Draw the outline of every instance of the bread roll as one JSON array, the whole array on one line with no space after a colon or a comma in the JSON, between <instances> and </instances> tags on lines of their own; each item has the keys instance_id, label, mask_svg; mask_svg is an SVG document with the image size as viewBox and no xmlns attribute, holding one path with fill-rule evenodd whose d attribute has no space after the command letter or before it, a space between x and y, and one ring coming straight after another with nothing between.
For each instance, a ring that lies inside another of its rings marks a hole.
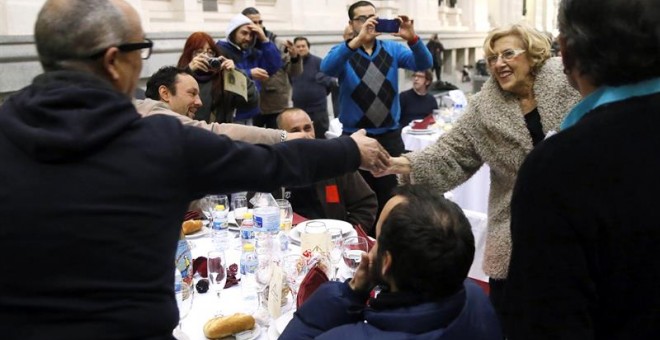
<instances>
[{"instance_id":1,"label":"bread roll","mask_svg":"<svg viewBox=\"0 0 660 340\"><path fill-rule=\"evenodd\" d=\"M204 333L207 338L212 339L217 339L222 338L247 330L254 328L255 324L255 319L250 315L241 313L237 313L232 315L214 318L207 321L204 327Z\"/></svg>"},{"instance_id":2,"label":"bread roll","mask_svg":"<svg viewBox=\"0 0 660 340\"><path fill-rule=\"evenodd\" d=\"M183 222L182 227L184 234L187 235L194 233L200 230L201 230L203 224L201 220L188 220Z\"/></svg>"}]
</instances>

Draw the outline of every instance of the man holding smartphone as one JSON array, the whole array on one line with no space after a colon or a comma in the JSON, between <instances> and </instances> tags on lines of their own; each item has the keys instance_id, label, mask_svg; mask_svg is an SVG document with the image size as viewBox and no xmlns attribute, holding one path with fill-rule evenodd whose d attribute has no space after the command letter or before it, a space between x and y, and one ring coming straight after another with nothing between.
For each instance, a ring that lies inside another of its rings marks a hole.
<instances>
[{"instance_id":1,"label":"man holding smartphone","mask_svg":"<svg viewBox=\"0 0 660 340\"><path fill-rule=\"evenodd\" d=\"M416 71L422 71L432 67L432 56L424 44L415 33L412 19L403 15L396 17L399 24L398 30L392 34L405 40L408 46L392 40L378 40L377 37L382 33L377 31L376 27L388 26L382 30L396 31L396 25L388 24L379 24L375 6L367 1L357 1L348 8L349 24L354 32L354 37L333 47L321 63L321 72L339 78L340 90L340 120L343 125L343 134L349 134L363 128L367 130L368 135L378 140L393 157L399 155L405 150L399 132L400 107L398 93L398 67ZM379 212L390 197L393 189L398 183L395 175L374 178L369 172L361 172L364 178L378 196Z\"/></svg>"}]
</instances>

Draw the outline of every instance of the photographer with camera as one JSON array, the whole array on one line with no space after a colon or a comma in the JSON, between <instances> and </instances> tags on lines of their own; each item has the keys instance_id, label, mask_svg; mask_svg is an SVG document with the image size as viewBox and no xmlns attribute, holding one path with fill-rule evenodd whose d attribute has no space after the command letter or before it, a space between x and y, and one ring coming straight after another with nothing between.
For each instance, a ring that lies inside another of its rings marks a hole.
<instances>
[{"instance_id":1,"label":"photographer with camera","mask_svg":"<svg viewBox=\"0 0 660 340\"><path fill-rule=\"evenodd\" d=\"M360 129L366 129L368 135L379 141L393 157L401 154L405 150L399 131L400 107L398 93L398 67L416 71L423 71L432 67L432 55L415 32L412 18L402 15L390 20L377 17L375 5L367 1L357 1L348 8L349 23L354 31L354 37L333 47L321 62L321 71L327 75L339 78L340 90L340 112L339 119L343 126L343 134L350 134ZM378 196L379 212L391 196L391 192L398 183L395 175L376 178L367 172L362 172L363 177ZM377 40L381 33L390 33L405 40L406 44L391 40Z\"/></svg>"},{"instance_id":2,"label":"photographer with camera","mask_svg":"<svg viewBox=\"0 0 660 340\"><path fill-rule=\"evenodd\" d=\"M250 110L256 108L259 102L259 95L254 83L248 77L247 90L248 97L247 101L239 95L224 90L222 71L235 69L234 61L221 55L220 49L216 45L211 36L203 32L195 32L190 35L186 41L183 52L176 67L189 70L197 81L199 85L202 105L195 114L194 119L209 122L228 123L234 121L234 112L238 109Z\"/></svg>"}]
</instances>

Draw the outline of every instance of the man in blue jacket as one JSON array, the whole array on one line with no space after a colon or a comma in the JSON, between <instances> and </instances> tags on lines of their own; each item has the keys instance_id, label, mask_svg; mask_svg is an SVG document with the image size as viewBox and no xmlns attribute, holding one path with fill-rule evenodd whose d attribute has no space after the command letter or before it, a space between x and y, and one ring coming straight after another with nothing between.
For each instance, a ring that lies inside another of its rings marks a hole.
<instances>
[{"instance_id":1,"label":"man in blue jacket","mask_svg":"<svg viewBox=\"0 0 660 340\"><path fill-rule=\"evenodd\" d=\"M349 24L355 32L355 37L332 48L321 64L321 72L339 78L340 90L340 120L343 125L343 133L349 134L363 128L367 130L368 135L378 140L392 156L399 156L405 149L398 131L399 127L400 109L398 94L398 69L403 68L415 71L422 71L432 67L432 56L424 44L415 33L412 19L406 16L396 17L400 24L399 32L394 35L407 41L408 48L396 41L376 39L381 34L375 30L378 19L375 6L367 1L358 1L348 8ZM391 191L397 184L396 176L392 175L376 178L369 173L362 172L363 177L377 194L380 210L391 195Z\"/></svg>"},{"instance_id":2,"label":"man in blue jacket","mask_svg":"<svg viewBox=\"0 0 660 340\"><path fill-rule=\"evenodd\" d=\"M405 186L397 189L396 195L385 205L377 226L377 241L368 254L363 254L357 271L349 282L326 282L303 304L279 339L460 339L501 340L502 335L496 314L484 292L475 284L466 279L474 254L474 238L468 221L459 207L436 192L421 186Z\"/></svg>"},{"instance_id":3,"label":"man in blue jacket","mask_svg":"<svg viewBox=\"0 0 660 340\"><path fill-rule=\"evenodd\" d=\"M242 14L237 14L230 21L226 30L226 40L219 41L216 43L224 56L233 60L237 68L242 70L254 81L258 91L261 92L261 82L266 80L282 68L282 62L280 57L280 53L274 42L270 41L261 26L252 22L249 18ZM257 116L260 112L259 107L243 110L238 108L234 122L237 123L244 123L250 125L253 117Z\"/></svg>"}]
</instances>

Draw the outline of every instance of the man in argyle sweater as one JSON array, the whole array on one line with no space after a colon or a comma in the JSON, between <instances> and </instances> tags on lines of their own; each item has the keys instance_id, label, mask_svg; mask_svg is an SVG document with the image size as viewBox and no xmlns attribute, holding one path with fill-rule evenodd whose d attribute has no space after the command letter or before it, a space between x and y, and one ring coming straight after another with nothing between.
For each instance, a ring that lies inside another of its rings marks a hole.
<instances>
[{"instance_id":1,"label":"man in argyle sweater","mask_svg":"<svg viewBox=\"0 0 660 340\"><path fill-rule=\"evenodd\" d=\"M398 93L398 67L421 72L432 67L432 56L424 44L415 33L412 20L406 16L399 16L400 26L399 32L393 34L407 41L408 46L389 40L381 41L376 38L382 33L376 32L375 27L378 22L375 5L367 1L358 1L348 8L349 24L353 29L355 37L333 47L321 63L321 72L339 78L340 90L340 121L343 126L343 134L350 134L360 129L366 129L368 135L378 140L392 156L399 156L405 148L398 132L400 113ZM368 172L361 171L362 175L377 195L379 204L379 212L390 197L392 189L397 185L396 175L392 175L376 178Z\"/></svg>"}]
</instances>

